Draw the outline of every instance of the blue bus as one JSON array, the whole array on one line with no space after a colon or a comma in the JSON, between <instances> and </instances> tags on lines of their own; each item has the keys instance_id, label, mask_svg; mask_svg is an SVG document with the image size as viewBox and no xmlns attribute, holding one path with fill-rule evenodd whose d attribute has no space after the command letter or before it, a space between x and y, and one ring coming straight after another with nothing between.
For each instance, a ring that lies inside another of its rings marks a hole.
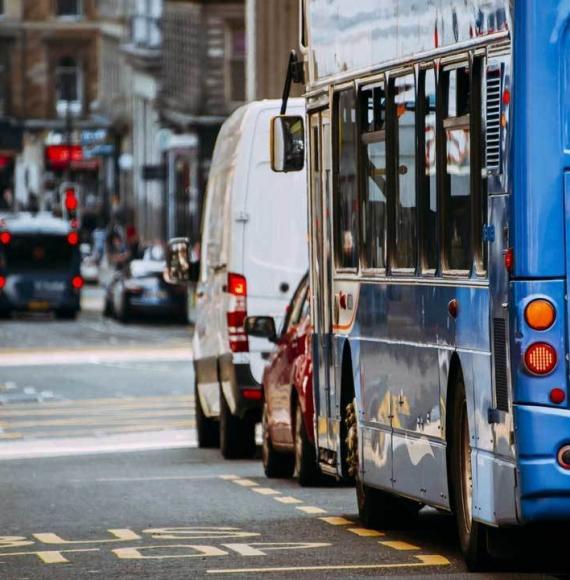
<instances>
[{"instance_id":1,"label":"blue bus","mask_svg":"<svg viewBox=\"0 0 570 580\"><path fill-rule=\"evenodd\" d=\"M412 0L361 2L350 0L302 0L302 38L306 86L310 199L310 235L317 457L322 470L338 476L355 476L359 513L366 522L384 526L427 505L455 513L462 550L470 567L481 565L504 529L539 522L570 521L570 415L568 347L568 278L570 271L570 6L569 0ZM287 156L291 118L273 120L273 165L280 170L294 169Z\"/></svg>"},{"instance_id":2,"label":"blue bus","mask_svg":"<svg viewBox=\"0 0 570 580\"><path fill-rule=\"evenodd\" d=\"M6 318L14 311L40 312L53 311L58 319L75 319L80 309L80 297L83 280L80 274L79 234L68 222L53 217L49 214L22 214L6 215L0 219L0 316Z\"/></svg>"}]
</instances>

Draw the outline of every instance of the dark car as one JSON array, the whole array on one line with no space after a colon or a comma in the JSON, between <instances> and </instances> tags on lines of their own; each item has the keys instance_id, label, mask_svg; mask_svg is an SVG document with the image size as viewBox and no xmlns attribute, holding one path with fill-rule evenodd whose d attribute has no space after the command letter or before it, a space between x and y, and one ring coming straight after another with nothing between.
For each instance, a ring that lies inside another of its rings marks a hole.
<instances>
[{"instance_id":1,"label":"dark car","mask_svg":"<svg viewBox=\"0 0 570 580\"><path fill-rule=\"evenodd\" d=\"M69 319L75 318L80 310L81 289L84 283L80 273L79 233L67 222L46 213L29 213L5 215L0 221L0 315L7 316L14 311L53 311L58 318Z\"/></svg>"},{"instance_id":2,"label":"dark car","mask_svg":"<svg viewBox=\"0 0 570 580\"><path fill-rule=\"evenodd\" d=\"M305 277L297 289L289 306L283 327L279 336L275 336L275 322L269 317L252 317L247 319L247 329L250 334L274 339L277 345L263 376L264 399L262 424L263 434L262 456L265 473L268 477L297 477L301 485L315 484L320 478L316 457L314 435L314 408L313 404L311 340L312 334L308 277Z\"/></svg>"},{"instance_id":3,"label":"dark car","mask_svg":"<svg viewBox=\"0 0 570 580\"><path fill-rule=\"evenodd\" d=\"M188 295L186 285L175 285L167 284L163 278L165 266L164 254L161 246L151 246L144 251L142 259L132 260L127 266L116 272L106 290L104 312L105 316L113 316L125 323L138 315L158 315L173 318L186 324L188 317Z\"/></svg>"}]
</instances>

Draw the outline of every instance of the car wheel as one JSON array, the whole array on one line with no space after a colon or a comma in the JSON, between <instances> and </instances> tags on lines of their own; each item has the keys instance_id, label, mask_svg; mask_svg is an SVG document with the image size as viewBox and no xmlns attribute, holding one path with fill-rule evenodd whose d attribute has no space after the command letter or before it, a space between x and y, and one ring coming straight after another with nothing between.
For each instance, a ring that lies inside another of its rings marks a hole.
<instances>
[{"instance_id":1,"label":"car wheel","mask_svg":"<svg viewBox=\"0 0 570 580\"><path fill-rule=\"evenodd\" d=\"M291 478L294 472L294 455L281 453L274 450L271 439L268 423L268 410L267 403L264 403L262 418L262 461L265 474L268 478Z\"/></svg>"},{"instance_id":2,"label":"car wheel","mask_svg":"<svg viewBox=\"0 0 570 580\"><path fill-rule=\"evenodd\" d=\"M105 297L103 312L103 316L109 318L113 316L113 310L111 302L108 297Z\"/></svg>"},{"instance_id":3,"label":"car wheel","mask_svg":"<svg viewBox=\"0 0 570 580\"><path fill-rule=\"evenodd\" d=\"M456 384L451 409L452 424L449 457L451 473L452 492L452 504L456 519L460 546L468 566L472 570L482 570L490 563L490 558L487 548L487 530L484 525L473 520L473 492L470 435L465 390L463 380L459 379Z\"/></svg>"},{"instance_id":4,"label":"car wheel","mask_svg":"<svg viewBox=\"0 0 570 580\"><path fill-rule=\"evenodd\" d=\"M250 458L254 456L255 452L255 423L248 417L241 418L233 415L228 405L221 389L220 390L220 447L222 455L225 459Z\"/></svg>"},{"instance_id":5,"label":"car wheel","mask_svg":"<svg viewBox=\"0 0 570 580\"><path fill-rule=\"evenodd\" d=\"M197 384L196 381L194 390L195 396L196 420L198 440L198 444L199 448L215 448L219 446L220 440L220 425L216 420L209 418L204 414L198 392Z\"/></svg>"},{"instance_id":6,"label":"car wheel","mask_svg":"<svg viewBox=\"0 0 570 580\"><path fill-rule=\"evenodd\" d=\"M121 298L121 305L117 316L120 321L124 323L128 323L131 317L129 301L127 297L123 294Z\"/></svg>"},{"instance_id":7,"label":"car wheel","mask_svg":"<svg viewBox=\"0 0 570 580\"><path fill-rule=\"evenodd\" d=\"M346 435L347 462L349 475L355 479L355 484L359 517L366 526L374 528L399 528L408 523L412 519L416 517L421 505L380 490L369 487L362 480L362 473L360 467L356 398L347 406L345 420L347 437Z\"/></svg>"},{"instance_id":8,"label":"car wheel","mask_svg":"<svg viewBox=\"0 0 570 580\"><path fill-rule=\"evenodd\" d=\"M309 440L306 429L305 422L301 406L298 400L295 406L295 434L294 438L295 448L294 476L298 479L301 486L307 486L314 485L320 481L320 472L318 468L315 447L313 443Z\"/></svg>"}]
</instances>

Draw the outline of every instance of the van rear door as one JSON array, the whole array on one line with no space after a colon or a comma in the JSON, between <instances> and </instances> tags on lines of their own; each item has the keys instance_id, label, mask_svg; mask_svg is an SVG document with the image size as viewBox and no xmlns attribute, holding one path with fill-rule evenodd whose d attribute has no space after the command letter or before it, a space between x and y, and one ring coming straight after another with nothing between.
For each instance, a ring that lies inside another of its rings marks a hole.
<instances>
[{"instance_id":1,"label":"van rear door","mask_svg":"<svg viewBox=\"0 0 570 580\"><path fill-rule=\"evenodd\" d=\"M240 216L245 225L243 258L244 270L248 285L248 311L250 315L272 315L281 320L285 311L285 307L308 267L307 204L305 171L277 174L271 170L269 153L270 123L277 110L261 110L256 119L245 201L245 212Z\"/></svg>"}]
</instances>

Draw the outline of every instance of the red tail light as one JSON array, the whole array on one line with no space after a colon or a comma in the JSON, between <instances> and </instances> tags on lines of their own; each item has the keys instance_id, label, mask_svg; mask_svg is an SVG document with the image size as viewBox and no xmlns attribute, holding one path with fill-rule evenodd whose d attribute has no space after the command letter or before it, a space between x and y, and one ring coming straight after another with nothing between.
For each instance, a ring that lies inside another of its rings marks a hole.
<instances>
[{"instance_id":1,"label":"red tail light","mask_svg":"<svg viewBox=\"0 0 570 580\"><path fill-rule=\"evenodd\" d=\"M227 319L229 338L229 345L232 352L236 353L249 351L249 343L247 334L245 332L244 325L247 314L247 283L245 277L237 274L228 273L227 291L230 296L230 302L227 313Z\"/></svg>"},{"instance_id":2,"label":"red tail light","mask_svg":"<svg viewBox=\"0 0 570 580\"><path fill-rule=\"evenodd\" d=\"M505 266L508 272L512 272L514 265L514 252L512 248L510 248L504 252L504 260Z\"/></svg>"},{"instance_id":3,"label":"red tail light","mask_svg":"<svg viewBox=\"0 0 570 580\"><path fill-rule=\"evenodd\" d=\"M84 285L84 281L82 277L80 276L75 276L72 280L71 282L72 286L75 290L80 290Z\"/></svg>"},{"instance_id":4,"label":"red tail light","mask_svg":"<svg viewBox=\"0 0 570 580\"><path fill-rule=\"evenodd\" d=\"M527 349L524 357L526 368L533 374L542 376L550 374L556 366L557 362L557 354L555 348L546 343L539 342L531 345Z\"/></svg>"},{"instance_id":5,"label":"red tail light","mask_svg":"<svg viewBox=\"0 0 570 580\"><path fill-rule=\"evenodd\" d=\"M68 243L72 246L74 246L78 245L79 241L79 234L75 231L73 231L68 234L67 239Z\"/></svg>"},{"instance_id":6,"label":"red tail light","mask_svg":"<svg viewBox=\"0 0 570 580\"><path fill-rule=\"evenodd\" d=\"M262 390L260 389L244 389L241 393L244 399L258 401L262 399L263 395Z\"/></svg>"},{"instance_id":7,"label":"red tail light","mask_svg":"<svg viewBox=\"0 0 570 580\"><path fill-rule=\"evenodd\" d=\"M0 290L1 290L5 287L6 283L6 278L2 276L0 276Z\"/></svg>"},{"instance_id":8,"label":"red tail light","mask_svg":"<svg viewBox=\"0 0 570 580\"><path fill-rule=\"evenodd\" d=\"M11 233L7 231L4 231L0 233L0 243L4 245L6 245L10 244L12 238Z\"/></svg>"}]
</instances>

